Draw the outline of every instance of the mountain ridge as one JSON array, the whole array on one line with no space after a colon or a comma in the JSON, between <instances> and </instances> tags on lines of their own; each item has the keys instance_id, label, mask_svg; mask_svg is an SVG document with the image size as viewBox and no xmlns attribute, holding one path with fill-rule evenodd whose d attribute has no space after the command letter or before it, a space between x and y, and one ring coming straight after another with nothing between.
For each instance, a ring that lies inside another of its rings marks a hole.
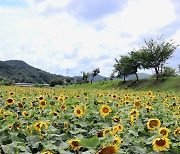
<instances>
[{"instance_id":1,"label":"mountain ridge","mask_svg":"<svg viewBox=\"0 0 180 154\"><path fill-rule=\"evenodd\" d=\"M42 84L44 83L48 83L52 80L56 78L65 78L61 75L51 74L51 73L44 71L40 69L34 67L21 60L9 60L5 61L0 61L0 76L4 78L8 78L9 80L13 80L16 84L17 82L24 83L38 83Z\"/></svg>"}]
</instances>

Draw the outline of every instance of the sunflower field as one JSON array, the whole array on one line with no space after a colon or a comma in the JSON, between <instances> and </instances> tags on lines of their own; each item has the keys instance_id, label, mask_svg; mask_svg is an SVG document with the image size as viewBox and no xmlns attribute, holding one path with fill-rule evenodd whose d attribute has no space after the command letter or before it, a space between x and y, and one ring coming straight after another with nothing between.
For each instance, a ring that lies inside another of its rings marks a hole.
<instances>
[{"instance_id":1,"label":"sunflower field","mask_svg":"<svg viewBox=\"0 0 180 154\"><path fill-rule=\"evenodd\" d=\"M149 91L135 91L101 90L74 89L22 87L11 86L13 87L0 87L0 153L13 154L80 154L129 154L133 153L142 154L148 153L149 154L159 153L176 154L180 153L180 93L167 92L165 93Z\"/></svg>"}]
</instances>

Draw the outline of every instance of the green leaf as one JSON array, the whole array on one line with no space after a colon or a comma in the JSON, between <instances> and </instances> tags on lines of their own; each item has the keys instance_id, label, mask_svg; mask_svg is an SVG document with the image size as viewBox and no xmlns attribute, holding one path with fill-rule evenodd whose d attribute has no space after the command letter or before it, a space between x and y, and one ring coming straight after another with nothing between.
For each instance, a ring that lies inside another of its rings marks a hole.
<instances>
[{"instance_id":1,"label":"green leaf","mask_svg":"<svg viewBox=\"0 0 180 154\"><path fill-rule=\"evenodd\" d=\"M129 130L129 133L137 137L138 136L138 132L134 130Z\"/></svg>"},{"instance_id":2,"label":"green leaf","mask_svg":"<svg viewBox=\"0 0 180 154\"><path fill-rule=\"evenodd\" d=\"M85 152L82 152L82 154L95 154L96 152L96 151L92 149Z\"/></svg>"},{"instance_id":3,"label":"green leaf","mask_svg":"<svg viewBox=\"0 0 180 154\"><path fill-rule=\"evenodd\" d=\"M123 140L124 140L124 145L128 145L134 138L135 137L131 134L129 134L126 136L125 137Z\"/></svg>"},{"instance_id":4,"label":"green leaf","mask_svg":"<svg viewBox=\"0 0 180 154\"><path fill-rule=\"evenodd\" d=\"M143 148L139 146L132 146L131 149L133 152L138 153L145 154L146 152L146 148Z\"/></svg>"},{"instance_id":5,"label":"green leaf","mask_svg":"<svg viewBox=\"0 0 180 154\"><path fill-rule=\"evenodd\" d=\"M98 143L99 145L99 138L95 136L89 139L82 139L80 142L80 144L84 147L90 148L94 148L97 147Z\"/></svg>"},{"instance_id":6,"label":"green leaf","mask_svg":"<svg viewBox=\"0 0 180 154\"><path fill-rule=\"evenodd\" d=\"M69 147L68 143L64 142L60 144L59 147L61 149L65 149Z\"/></svg>"}]
</instances>

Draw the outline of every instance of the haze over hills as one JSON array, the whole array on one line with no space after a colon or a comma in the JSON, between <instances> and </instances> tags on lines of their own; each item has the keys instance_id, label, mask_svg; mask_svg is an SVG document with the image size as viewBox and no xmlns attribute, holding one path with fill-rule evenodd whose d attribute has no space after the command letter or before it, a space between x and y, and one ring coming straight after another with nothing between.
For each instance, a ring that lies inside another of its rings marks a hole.
<instances>
[{"instance_id":1,"label":"haze over hills","mask_svg":"<svg viewBox=\"0 0 180 154\"><path fill-rule=\"evenodd\" d=\"M19 60L10 60L6 61L0 61L0 77L2 78L6 78L15 82L16 83L37 83L41 84L46 83L50 83L50 81L55 79L58 78L59 78L63 80L67 77L65 77L61 75L52 74L42 70L34 67L30 65L23 61ZM110 77L105 77L100 75L96 75L98 76L95 76L93 82L96 82L100 80L110 80ZM151 77L151 75L144 73L138 73L139 79L146 79ZM78 83L82 82L82 77L80 76L76 76L72 77L73 81L80 82ZM135 79L135 75L130 75L125 79L128 80L133 80ZM92 77L91 74L88 78L88 81L91 81Z\"/></svg>"}]
</instances>

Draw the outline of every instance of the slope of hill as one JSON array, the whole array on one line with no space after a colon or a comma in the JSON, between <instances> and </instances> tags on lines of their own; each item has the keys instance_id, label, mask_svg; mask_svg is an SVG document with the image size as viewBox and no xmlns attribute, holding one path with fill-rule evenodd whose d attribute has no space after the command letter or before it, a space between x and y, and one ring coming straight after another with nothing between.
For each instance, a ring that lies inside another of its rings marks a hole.
<instances>
[{"instance_id":1,"label":"slope of hill","mask_svg":"<svg viewBox=\"0 0 180 154\"><path fill-rule=\"evenodd\" d=\"M176 76L178 77L170 77L163 80L156 81L156 79L154 78L147 79L141 80L137 82L134 80L128 81L124 83L123 82L119 80L109 81L101 81L90 84L90 83L78 85L76 84L67 86L68 89L72 88L73 89L85 88L90 89L110 90L112 89L123 90L132 90L145 91L149 90L158 91L171 91L180 92L180 76Z\"/></svg>"},{"instance_id":2,"label":"slope of hill","mask_svg":"<svg viewBox=\"0 0 180 154\"><path fill-rule=\"evenodd\" d=\"M29 65L23 61L19 60L9 60L7 61L0 61L0 76L7 79L12 80L17 83L18 82L25 83L23 82L32 83L48 83L52 80L56 78L63 78L63 76L59 75L57 75L51 74L45 71L41 70L37 68L35 68Z\"/></svg>"}]
</instances>

